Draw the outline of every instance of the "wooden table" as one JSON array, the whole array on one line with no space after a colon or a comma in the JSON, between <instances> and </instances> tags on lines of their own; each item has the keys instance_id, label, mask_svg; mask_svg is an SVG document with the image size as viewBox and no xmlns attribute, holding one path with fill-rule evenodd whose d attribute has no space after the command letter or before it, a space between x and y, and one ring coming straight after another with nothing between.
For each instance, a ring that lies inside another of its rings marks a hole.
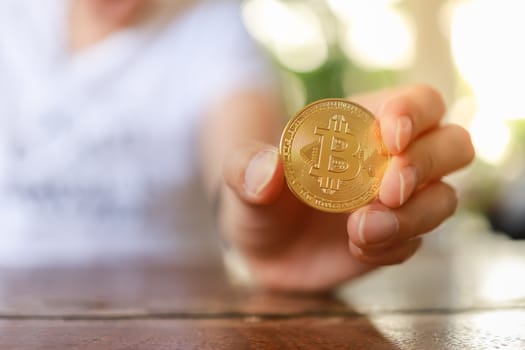
<instances>
[{"instance_id":1,"label":"wooden table","mask_svg":"<svg viewBox=\"0 0 525 350\"><path fill-rule=\"evenodd\" d=\"M229 282L212 239L200 238L176 245L172 253L117 257L89 263L0 268L0 349L311 349L525 349L525 243L510 241L499 235L489 234L481 221L467 216L451 222L430 238L430 243L411 261L401 266L383 269L352 283L331 296L298 296L269 294L248 286L239 286Z\"/></svg>"}]
</instances>

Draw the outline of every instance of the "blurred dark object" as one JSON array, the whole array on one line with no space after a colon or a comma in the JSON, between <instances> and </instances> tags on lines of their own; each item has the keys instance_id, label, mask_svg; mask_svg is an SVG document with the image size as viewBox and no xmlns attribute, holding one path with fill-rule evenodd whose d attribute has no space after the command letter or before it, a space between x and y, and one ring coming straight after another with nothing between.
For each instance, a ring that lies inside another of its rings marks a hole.
<instances>
[{"instance_id":1,"label":"blurred dark object","mask_svg":"<svg viewBox=\"0 0 525 350\"><path fill-rule=\"evenodd\" d=\"M514 239L525 239L525 182L524 169L519 169L518 175L513 179L501 184L496 197L492 204L487 211L487 216L492 226L495 231L504 233Z\"/></svg>"},{"instance_id":2,"label":"blurred dark object","mask_svg":"<svg viewBox=\"0 0 525 350\"><path fill-rule=\"evenodd\" d=\"M498 208L491 211L488 215L488 217L492 227L496 232L505 234L513 239L525 240L525 211L517 212L509 212L501 210Z\"/></svg>"},{"instance_id":3,"label":"blurred dark object","mask_svg":"<svg viewBox=\"0 0 525 350\"><path fill-rule=\"evenodd\" d=\"M494 231L505 234L514 239L525 240L525 120L519 119L508 123L509 127L512 132L512 146L505 163L494 170L499 173L500 183L486 182L484 186L478 187L483 191L489 194L492 198L489 205L485 207L485 211Z\"/></svg>"}]
</instances>

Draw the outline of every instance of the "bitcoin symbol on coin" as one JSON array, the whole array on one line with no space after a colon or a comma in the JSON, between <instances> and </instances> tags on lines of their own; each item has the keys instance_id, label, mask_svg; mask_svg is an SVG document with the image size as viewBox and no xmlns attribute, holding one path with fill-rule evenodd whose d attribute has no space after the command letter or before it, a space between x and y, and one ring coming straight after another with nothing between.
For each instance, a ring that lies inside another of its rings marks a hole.
<instances>
[{"instance_id":1,"label":"bitcoin symbol on coin","mask_svg":"<svg viewBox=\"0 0 525 350\"><path fill-rule=\"evenodd\" d=\"M330 195L340 190L341 182L350 180L356 177L361 170L361 163L358 158L360 145L351 132L347 122L343 115L334 115L329 121L329 128L316 127L314 134L320 136L321 140L318 144L320 149L317 163L311 166L310 175L317 177L321 189L325 193ZM310 145L305 148L310 148Z\"/></svg>"},{"instance_id":2,"label":"bitcoin symbol on coin","mask_svg":"<svg viewBox=\"0 0 525 350\"><path fill-rule=\"evenodd\" d=\"M286 126L281 139L281 152L288 186L297 197L306 203L320 210L331 212L340 212L351 211L373 199L377 194L381 178L389 158L382 143L378 127L374 117L365 109L346 100L329 99L312 103L299 112Z\"/></svg>"}]
</instances>

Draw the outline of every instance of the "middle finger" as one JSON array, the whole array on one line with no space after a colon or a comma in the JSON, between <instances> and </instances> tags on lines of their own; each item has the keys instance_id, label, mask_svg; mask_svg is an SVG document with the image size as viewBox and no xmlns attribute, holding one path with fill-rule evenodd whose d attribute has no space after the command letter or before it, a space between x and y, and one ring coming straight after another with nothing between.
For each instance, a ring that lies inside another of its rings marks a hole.
<instances>
[{"instance_id":1,"label":"middle finger","mask_svg":"<svg viewBox=\"0 0 525 350\"><path fill-rule=\"evenodd\" d=\"M388 207L395 208L402 206L418 186L437 179L468 164L474 156L474 151L468 133L458 125L447 125L424 135L412 143L407 150L399 155L393 157L386 171L382 181L379 196L380 201Z\"/></svg>"}]
</instances>

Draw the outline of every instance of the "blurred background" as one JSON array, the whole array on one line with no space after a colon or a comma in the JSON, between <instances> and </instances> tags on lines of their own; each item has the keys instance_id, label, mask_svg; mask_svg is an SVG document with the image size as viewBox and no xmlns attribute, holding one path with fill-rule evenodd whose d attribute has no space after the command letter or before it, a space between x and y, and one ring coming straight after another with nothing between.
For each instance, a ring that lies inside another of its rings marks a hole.
<instances>
[{"instance_id":1,"label":"blurred background","mask_svg":"<svg viewBox=\"0 0 525 350\"><path fill-rule=\"evenodd\" d=\"M477 159L471 167L449 179L457 185L462 199L460 213L475 216L479 226L492 224L494 231L503 231L515 238L525 238L525 104L523 100L525 76L525 24L525 2L516 0L244 0L243 5L243 17L249 32L261 45L280 69L284 94L289 115L308 102L321 98L347 96L353 93L405 83L427 83L441 91L448 105L447 121L462 125L470 131L477 153Z\"/></svg>"}]
</instances>

